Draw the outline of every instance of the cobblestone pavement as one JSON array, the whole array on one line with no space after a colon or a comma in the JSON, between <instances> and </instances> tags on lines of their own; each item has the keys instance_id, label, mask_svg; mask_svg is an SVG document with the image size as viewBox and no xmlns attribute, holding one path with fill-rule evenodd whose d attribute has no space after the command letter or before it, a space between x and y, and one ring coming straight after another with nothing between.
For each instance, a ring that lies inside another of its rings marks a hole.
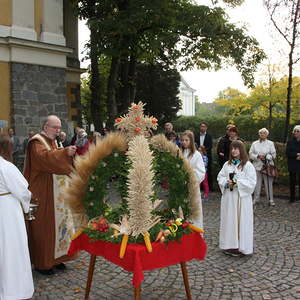
<instances>
[{"instance_id":1,"label":"cobblestone pavement","mask_svg":"<svg viewBox=\"0 0 300 300\"><path fill-rule=\"evenodd\" d=\"M187 263L189 278L193 299L230 299L234 300L243 299L264 300L273 299L300 299L300 202L290 205L286 199L275 199L276 207L271 208L265 204L261 204L255 208L255 255L244 257L230 257L223 254L218 247L220 201L220 195L216 193L211 195L209 200L204 203L205 238L208 245L208 252L205 261L192 261ZM67 264L68 269L64 272L59 272L52 276L47 277L34 273L34 278L36 291L33 300L52 300L56 299L75 300L83 299L89 261L89 256L83 252L78 259ZM90 297L91 300L106 299L112 300L123 299L133 299L133 289L131 284L132 274L129 273L99 257L97 261ZM185 299L185 293L179 264L159 270L145 272L145 279L142 285L142 299L161 299Z\"/></svg>"}]
</instances>

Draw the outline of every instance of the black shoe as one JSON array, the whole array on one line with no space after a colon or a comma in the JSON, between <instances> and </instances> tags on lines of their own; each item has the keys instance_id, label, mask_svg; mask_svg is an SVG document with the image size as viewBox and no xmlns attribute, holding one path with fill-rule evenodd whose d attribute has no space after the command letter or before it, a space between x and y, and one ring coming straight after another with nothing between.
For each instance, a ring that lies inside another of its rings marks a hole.
<instances>
[{"instance_id":1,"label":"black shoe","mask_svg":"<svg viewBox=\"0 0 300 300\"><path fill-rule=\"evenodd\" d=\"M241 256L243 254L239 251L237 250L239 249L227 249L223 251L223 253L230 256L235 257Z\"/></svg>"},{"instance_id":2,"label":"black shoe","mask_svg":"<svg viewBox=\"0 0 300 300\"><path fill-rule=\"evenodd\" d=\"M66 270L67 268L65 264L64 263L60 263L60 264L54 266L56 269L61 270Z\"/></svg>"},{"instance_id":3,"label":"black shoe","mask_svg":"<svg viewBox=\"0 0 300 300\"><path fill-rule=\"evenodd\" d=\"M228 255L234 257L238 257L239 255L239 254L232 252L228 249L229 250L225 250L222 252L226 255Z\"/></svg>"},{"instance_id":4,"label":"black shoe","mask_svg":"<svg viewBox=\"0 0 300 300\"><path fill-rule=\"evenodd\" d=\"M43 275L53 275L55 274L53 268L49 269L36 269L34 270Z\"/></svg>"}]
</instances>

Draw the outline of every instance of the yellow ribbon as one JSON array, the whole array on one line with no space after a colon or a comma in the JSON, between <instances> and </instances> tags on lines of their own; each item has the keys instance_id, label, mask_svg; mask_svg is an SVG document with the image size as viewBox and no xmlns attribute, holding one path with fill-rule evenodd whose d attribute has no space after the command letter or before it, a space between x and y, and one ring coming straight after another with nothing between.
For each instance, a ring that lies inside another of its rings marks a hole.
<instances>
[{"instance_id":1,"label":"yellow ribbon","mask_svg":"<svg viewBox=\"0 0 300 300\"><path fill-rule=\"evenodd\" d=\"M169 224L171 225L169 226L168 227L172 234L173 235L175 236L176 234L177 229L178 231L178 227L175 223L171 223L173 224Z\"/></svg>"}]
</instances>

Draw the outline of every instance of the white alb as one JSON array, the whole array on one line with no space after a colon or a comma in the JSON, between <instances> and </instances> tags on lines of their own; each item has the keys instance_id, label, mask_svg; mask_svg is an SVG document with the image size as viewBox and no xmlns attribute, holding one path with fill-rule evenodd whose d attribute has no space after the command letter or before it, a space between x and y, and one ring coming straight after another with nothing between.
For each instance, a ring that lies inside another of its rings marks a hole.
<instances>
[{"instance_id":1,"label":"white alb","mask_svg":"<svg viewBox=\"0 0 300 300\"><path fill-rule=\"evenodd\" d=\"M28 189L28 183L20 172L17 167L0 156L0 300L7 300L28 299L32 297L34 290L29 252L28 247L27 236L23 212L27 213L29 210L29 205L31 197L31 193ZM1 194L12 193L8 195Z\"/></svg>"},{"instance_id":2,"label":"white alb","mask_svg":"<svg viewBox=\"0 0 300 300\"><path fill-rule=\"evenodd\" d=\"M253 193L256 183L256 173L252 164L248 162L244 165L242 169L237 166L239 165L230 164L226 162L218 175L217 180L222 193L221 204L220 237L219 235L219 247L224 250L229 249L237 249L244 254L248 255L253 253L253 207L251 194ZM236 184L232 191L225 185L230 178L230 173L234 173L234 180Z\"/></svg>"},{"instance_id":3,"label":"white alb","mask_svg":"<svg viewBox=\"0 0 300 300\"><path fill-rule=\"evenodd\" d=\"M196 176L197 184L199 188L198 191L199 194L198 199L198 204L200 213L199 217L191 220L194 225L200 228L203 228L203 218L202 205L200 189L200 183L204 180L206 171L202 156L197 150L190 156L189 157L190 151L190 149L184 149L183 152L183 156L189 161L192 168L193 169Z\"/></svg>"}]
</instances>

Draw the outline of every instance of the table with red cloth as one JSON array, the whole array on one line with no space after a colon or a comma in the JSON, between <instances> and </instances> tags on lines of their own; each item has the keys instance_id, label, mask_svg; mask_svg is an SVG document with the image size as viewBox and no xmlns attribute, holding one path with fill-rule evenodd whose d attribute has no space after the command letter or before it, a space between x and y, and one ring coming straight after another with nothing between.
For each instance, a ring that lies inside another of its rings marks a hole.
<instances>
[{"instance_id":1,"label":"table with red cloth","mask_svg":"<svg viewBox=\"0 0 300 300\"><path fill-rule=\"evenodd\" d=\"M91 254L91 260L89 271L89 278L91 282L93 274L95 261L96 256L101 256L111 262L122 267L125 271L133 272L133 278L132 283L135 288L139 287L144 278L143 271L157 269L180 263L184 263L193 259L203 260L205 256L207 247L205 242L200 234L194 231L193 233L184 235L179 241L174 241L167 243L153 242L152 245L153 251L149 253L144 244L128 244L126 250L125 255L123 259L119 258L120 244L103 241L92 241L87 235L83 234L73 240L70 246L68 254L73 255L79 251L84 250ZM91 261L94 258L94 262Z\"/></svg>"}]
</instances>

